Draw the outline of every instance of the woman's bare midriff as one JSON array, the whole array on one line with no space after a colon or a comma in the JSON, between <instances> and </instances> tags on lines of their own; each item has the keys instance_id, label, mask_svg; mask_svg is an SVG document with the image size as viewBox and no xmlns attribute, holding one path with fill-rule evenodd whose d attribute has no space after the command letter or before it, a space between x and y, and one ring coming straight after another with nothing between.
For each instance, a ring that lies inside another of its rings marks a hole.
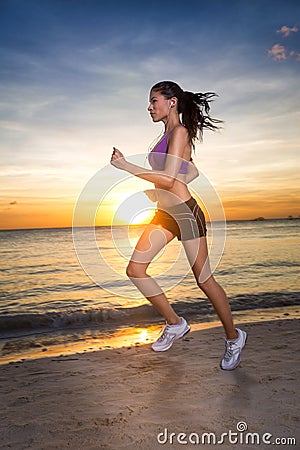
<instances>
[{"instance_id":1,"label":"woman's bare midriff","mask_svg":"<svg viewBox=\"0 0 300 450\"><path fill-rule=\"evenodd\" d=\"M162 207L163 208L169 206L173 206L180 203L188 201L192 197L188 189L186 184L184 182L185 175L178 174L178 180L176 179L173 185L173 187L168 190L160 188L158 185L155 185L157 196L158 201L157 206L158 208ZM182 182L178 181L182 178Z\"/></svg>"}]
</instances>

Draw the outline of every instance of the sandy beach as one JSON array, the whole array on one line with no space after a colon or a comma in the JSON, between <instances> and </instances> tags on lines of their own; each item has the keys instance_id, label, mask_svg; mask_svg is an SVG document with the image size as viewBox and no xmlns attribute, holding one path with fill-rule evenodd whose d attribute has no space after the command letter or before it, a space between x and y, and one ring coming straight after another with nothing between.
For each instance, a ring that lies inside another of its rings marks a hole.
<instances>
[{"instance_id":1,"label":"sandy beach","mask_svg":"<svg viewBox=\"0 0 300 450\"><path fill-rule=\"evenodd\" d=\"M239 366L235 371L225 372L219 369L219 362L223 352L223 331L221 327L193 331L179 341L167 352L155 353L150 348L150 344L73 354L14 362L0 366L1 380L1 449L79 449L109 449L204 448L268 448L278 438L284 438L276 448L299 448L299 396L297 388L299 377L299 321L295 319L243 324L242 326L250 335ZM201 441L204 433L212 433L219 444L212 441ZM287 444L286 438L296 438L297 444ZM248 432L248 444L244 443ZM257 433L252 438L249 433Z\"/></svg>"}]
</instances>

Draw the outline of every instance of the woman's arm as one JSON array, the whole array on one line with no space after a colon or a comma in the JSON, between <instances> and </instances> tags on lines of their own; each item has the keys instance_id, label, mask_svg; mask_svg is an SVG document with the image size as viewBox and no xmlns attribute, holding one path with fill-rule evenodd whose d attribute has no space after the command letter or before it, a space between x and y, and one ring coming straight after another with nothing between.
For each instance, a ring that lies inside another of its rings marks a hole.
<instances>
[{"instance_id":1,"label":"woman's arm","mask_svg":"<svg viewBox=\"0 0 300 450\"><path fill-rule=\"evenodd\" d=\"M119 169L124 170L136 176L145 180L153 183L163 189L169 189L173 186L174 182L171 176L167 174L167 171L156 171L139 166L129 162L125 160L124 156L122 154L119 150L115 149L114 153L111 160L111 164L115 167Z\"/></svg>"},{"instance_id":2,"label":"woman's arm","mask_svg":"<svg viewBox=\"0 0 300 450\"><path fill-rule=\"evenodd\" d=\"M197 168L193 162L189 162L188 166L188 170L186 174L178 174L178 175L177 179L182 182L186 184L188 184L192 181L199 176L199 172ZM156 202L158 201L158 197L157 190L155 189L148 189L144 191L145 193L152 202Z\"/></svg>"},{"instance_id":3,"label":"woman's arm","mask_svg":"<svg viewBox=\"0 0 300 450\"><path fill-rule=\"evenodd\" d=\"M114 154L120 156L111 161L112 165L118 168L129 172L135 175L152 182L156 184L162 184L162 177L167 177L167 184L170 182L169 178L164 171L155 171L144 168L128 162L125 159L121 153L116 149ZM188 162L188 169L186 174L177 173L177 180L188 184L192 181L199 176L199 172L197 168L193 162ZM160 181L153 181L158 180Z\"/></svg>"},{"instance_id":4,"label":"woman's arm","mask_svg":"<svg viewBox=\"0 0 300 450\"><path fill-rule=\"evenodd\" d=\"M114 148L110 163L117 168L124 170L140 178L153 183L160 188L164 189L168 189L172 188L174 183L177 178L183 159L183 153L187 140L187 133L184 127L177 127L173 132L169 143L168 152L166 156L165 166L164 170L159 171L145 168L126 161L123 154L117 149Z\"/></svg>"}]
</instances>

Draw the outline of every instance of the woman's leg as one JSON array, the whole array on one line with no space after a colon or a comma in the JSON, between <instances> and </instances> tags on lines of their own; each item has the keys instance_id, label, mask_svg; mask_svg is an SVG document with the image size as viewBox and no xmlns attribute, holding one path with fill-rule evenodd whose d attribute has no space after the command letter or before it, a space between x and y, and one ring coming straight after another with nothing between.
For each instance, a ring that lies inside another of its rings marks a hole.
<instances>
[{"instance_id":1,"label":"woman's leg","mask_svg":"<svg viewBox=\"0 0 300 450\"><path fill-rule=\"evenodd\" d=\"M153 259L159 252L163 248L176 236L170 231L153 224L149 224L144 231L137 243L126 270L126 274L141 292L154 306L166 320L168 324L173 325L180 323L180 319L169 303L165 295L155 280L146 273L147 268Z\"/></svg>"},{"instance_id":2,"label":"woman's leg","mask_svg":"<svg viewBox=\"0 0 300 450\"><path fill-rule=\"evenodd\" d=\"M186 241L182 241L186 254L192 268L195 278L200 289L204 292L211 302L224 327L227 339L233 339L237 338L238 334L234 327L231 311L227 297L223 289L216 281L211 273L208 254L207 241L205 236L199 238Z\"/></svg>"}]
</instances>

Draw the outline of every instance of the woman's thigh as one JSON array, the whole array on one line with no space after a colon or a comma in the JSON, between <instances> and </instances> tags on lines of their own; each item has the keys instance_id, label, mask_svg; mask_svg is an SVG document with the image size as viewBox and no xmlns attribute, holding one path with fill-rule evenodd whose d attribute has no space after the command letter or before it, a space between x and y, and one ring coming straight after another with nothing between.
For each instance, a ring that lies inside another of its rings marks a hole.
<instances>
[{"instance_id":1,"label":"woman's thigh","mask_svg":"<svg viewBox=\"0 0 300 450\"><path fill-rule=\"evenodd\" d=\"M159 226L153 224L149 224L143 232L138 241L136 245L130 260L128 266L132 267L137 265L143 270L145 270L153 259L159 252L163 248L172 240L174 239L175 235L171 232Z\"/></svg>"}]
</instances>

